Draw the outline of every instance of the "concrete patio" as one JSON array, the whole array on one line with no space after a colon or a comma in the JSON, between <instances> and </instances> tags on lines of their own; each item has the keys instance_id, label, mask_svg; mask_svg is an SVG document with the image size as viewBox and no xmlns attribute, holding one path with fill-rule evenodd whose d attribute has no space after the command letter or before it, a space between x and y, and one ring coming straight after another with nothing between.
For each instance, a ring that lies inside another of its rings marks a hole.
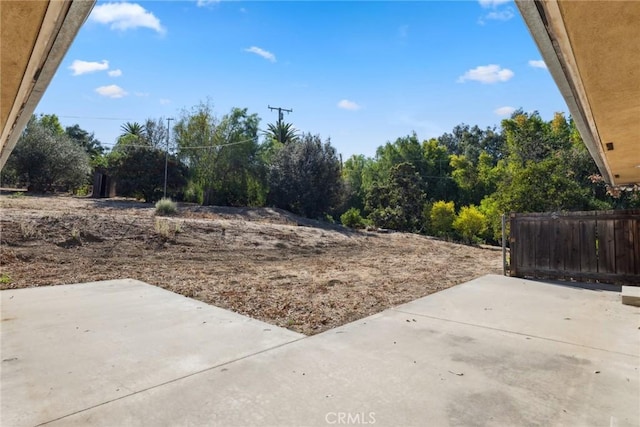
<instances>
[{"instance_id":1,"label":"concrete patio","mask_svg":"<svg viewBox=\"0 0 640 427\"><path fill-rule=\"evenodd\" d=\"M310 338L132 280L0 291L1 323L0 422L1 426L69 425L74 426L185 425L260 426L339 425L557 425L640 426L640 308L621 304L620 291L592 289L489 275Z\"/></svg>"}]
</instances>

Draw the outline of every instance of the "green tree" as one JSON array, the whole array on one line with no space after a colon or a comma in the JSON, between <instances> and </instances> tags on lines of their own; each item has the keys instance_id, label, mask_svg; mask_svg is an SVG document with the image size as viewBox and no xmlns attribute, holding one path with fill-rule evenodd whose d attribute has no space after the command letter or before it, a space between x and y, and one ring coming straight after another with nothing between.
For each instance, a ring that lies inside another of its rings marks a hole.
<instances>
[{"instance_id":1,"label":"green tree","mask_svg":"<svg viewBox=\"0 0 640 427\"><path fill-rule=\"evenodd\" d=\"M255 114L249 114L246 109L233 108L230 113L218 120L214 113L209 102L202 103L188 111L183 112L174 129L174 136L180 157L191 169L191 190L196 193L193 198L200 200L205 204L211 204L237 206L258 205L264 204L267 192L266 181L266 170L263 164L258 139L259 117Z\"/></svg>"},{"instance_id":2,"label":"green tree","mask_svg":"<svg viewBox=\"0 0 640 427\"><path fill-rule=\"evenodd\" d=\"M151 147L167 151L167 144L169 144L168 123L164 118L160 118L156 119L148 118L143 126L144 130L144 138Z\"/></svg>"},{"instance_id":3,"label":"green tree","mask_svg":"<svg viewBox=\"0 0 640 427\"><path fill-rule=\"evenodd\" d=\"M431 201L438 200L455 200L458 196L459 190L455 182L451 177L451 169L448 152L444 146L438 143L437 139L433 138L422 143L423 156L426 162L427 168L422 177L428 189L429 198Z\"/></svg>"},{"instance_id":4,"label":"green tree","mask_svg":"<svg viewBox=\"0 0 640 427\"><path fill-rule=\"evenodd\" d=\"M449 153L465 157L475 164L483 151L489 154L495 163L505 155L505 142L501 133L494 128L481 129L477 126L472 127L463 123L454 127L451 133L445 133L437 139L438 143L446 148Z\"/></svg>"},{"instance_id":5,"label":"green tree","mask_svg":"<svg viewBox=\"0 0 640 427\"><path fill-rule=\"evenodd\" d=\"M82 128L77 124L65 128L65 132L67 136L79 146L82 147L89 156L92 162L104 154L105 150L100 141L96 139L94 133L90 133Z\"/></svg>"},{"instance_id":6,"label":"green tree","mask_svg":"<svg viewBox=\"0 0 640 427\"><path fill-rule=\"evenodd\" d=\"M480 203L479 210L486 217L487 231L484 238L495 243L500 243L502 238L502 216L505 212L500 207L497 201L493 195L491 195L483 198Z\"/></svg>"},{"instance_id":7,"label":"green tree","mask_svg":"<svg viewBox=\"0 0 640 427\"><path fill-rule=\"evenodd\" d=\"M331 146L329 138L323 143L319 135L303 134L298 142L286 145L276 153L269 167L268 175L270 191L268 197L268 203L295 213L312 218L318 218L334 210L339 201L342 190L341 167L335 148Z\"/></svg>"},{"instance_id":8,"label":"green tree","mask_svg":"<svg viewBox=\"0 0 640 427\"><path fill-rule=\"evenodd\" d=\"M538 212L564 210L585 210L602 208L608 205L601 200L602 191L589 178L598 170L580 139L576 134L571 121L567 122L562 114L556 114L550 122L544 122L537 112L529 114L517 110L511 118L502 121L509 150L509 156L498 164L497 168L500 178L493 197L497 202L500 209L505 212Z\"/></svg>"},{"instance_id":9,"label":"green tree","mask_svg":"<svg viewBox=\"0 0 640 427\"><path fill-rule=\"evenodd\" d=\"M43 126L49 130L52 134L57 135L62 135L65 133L63 128L59 121L58 115L52 114L41 114L38 121Z\"/></svg>"},{"instance_id":10,"label":"green tree","mask_svg":"<svg viewBox=\"0 0 640 427\"><path fill-rule=\"evenodd\" d=\"M424 221L423 212L426 201L426 194L424 190L424 183L413 165L407 161L392 166L388 180L383 184L375 183L366 197L367 208L371 213L370 218L376 226L403 231L419 232L423 230Z\"/></svg>"},{"instance_id":11,"label":"green tree","mask_svg":"<svg viewBox=\"0 0 640 427\"><path fill-rule=\"evenodd\" d=\"M34 114L30 119L7 162L7 168L14 171L16 179L27 187L29 191L42 192L61 190L67 191L74 190L87 183L89 171L89 158L82 147L72 141L64 132L60 133L51 126L50 116L44 116L37 118Z\"/></svg>"},{"instance_id":12,"label":"green tree","mask_svg":"<svg viewBox=\"0 0 640 427\"><path fill-rule=\"evenodd\" d=\"M165 152L154 148L135 146L113 151L109 156L109 173L116 179L116 188L119 195L129 197L134 197L142 199L146 202L153 202L159 200L163 196L165 163ZM178 198L179 192L186 183L187 168L173 156L169 156L167 168L167 193L174 198Z\"/></svg>"},{"instance_id":13,"label":"green tree","mask_svg":"<svg viewBox=\"0 0 640 427\"><path fill-rule=\"evenodd\" d=\"M517 109L510 118L502 121L502 126L511 162L519 162L523 165L528 162L540 162L559 150L569 148L571 142L569 138L568 125L561 114L556 114L552 123L547 123L542 119L537 111L529 114Z\"/></svg>"},{"instance_id":14,"label":"green tree","mask_svg":"<svg viewBox=\"0 0 640 427\"><path fill-rule=\"evenodd\" d=\"M342 170L342 175L344 182L344 189L346 201L346 206L354 207L361 211L365 209L365 199L368 191L373 183L373 179L371 169L374 161L362 155L353 155L345 161Z\"/></svg>"}]
</instances>

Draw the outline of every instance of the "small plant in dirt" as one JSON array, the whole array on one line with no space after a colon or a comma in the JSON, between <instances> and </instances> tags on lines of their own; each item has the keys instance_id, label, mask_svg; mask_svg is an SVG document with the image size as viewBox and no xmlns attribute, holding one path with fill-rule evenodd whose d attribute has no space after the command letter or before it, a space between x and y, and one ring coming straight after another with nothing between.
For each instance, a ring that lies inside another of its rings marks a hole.
<instances>
[{"instance_id":1,"label":"small plant in dirt","mask_svg":"<svg viewBox=\"0 0 640 427\"><path fill-rule=\"evenodd\" d=\"M21 191L16 191L18 192L14 192L10 195L7 197L14 199L23 198L25 194Z\"/></svg>"},{"instance_id":2,"label":"small plant in dirt","mask_svg":"<svg viewBox=\"0 0 640 427\"><path fill-rule=\"evenodd\" d=\"M157 219L155 221L155 229L156 233L165 238L170 238L172 234L171 235L171 230L169 221L165 220Z\"/></svg>"},{"instance_id":3,"label":"small plant in dirt","mask_svg":"<svg viewBox=\"0 0 640 427\"><path fill-rule=\"evenodd\" d=\"M173 239L177 233L178 234L182 232L182 224L168 220L156 218L154 228L157 234L167 239Z\"/></svg>"},{"instance_id":4,"label":"small plant in dirt","mask_svg":"<svg viewBox=\"0 0 640 427\"><path fill-rule=\"evenodd\" d=\"M170 199L166 198L161 198L155 205L155 214L161 216L165 216L172 215L176 214L178 210L176 202L175 202Z\"/></svg>"},{"instance_id":5,"label":"small plant in dirt","mask_svg":"<svg viewBox=\"0 0 640 427\"><path fill-rule=\"evenodd\" d=\"M10 277L7 273L3 273L1 274L0 275L0 284L3 285L9 284L12 283L12 279Z\"/></svg>"},{"instance_id":6,"label":"small plant in dirt","mask_svg":"<svg viewBox=\"0 0 640 427\"><path fill-rule=\"evenodd\" d=\"M80 240L80 236L81 234L79 230L74 226L71 231L71 236L73 240Z\"/></svg>"},{"instance_id":7,"label":"small plant in dirt","mask_svg":"<svg viewBox=\"0 0 640 427\"><path fill-rule=\"evenodd\" d=\"M40 234L36 227L34 223L30 222L20 222L20 229L21 235L24 240L33 240L39 238Z\"/></svg>"}]
</instances>

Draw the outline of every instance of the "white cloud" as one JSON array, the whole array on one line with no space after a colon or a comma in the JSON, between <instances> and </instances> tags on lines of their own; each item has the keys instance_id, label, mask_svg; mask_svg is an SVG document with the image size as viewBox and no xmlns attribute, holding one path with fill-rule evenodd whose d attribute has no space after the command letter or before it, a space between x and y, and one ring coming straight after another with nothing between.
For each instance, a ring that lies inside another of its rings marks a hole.
<instances>
[{"instance_id":1,"label":"white cloud","mask_svg":"<svg viewBox=\"0 0 640 427\"><path fill-rule=\"evenodd\" d=\"M547 66L544 60L529 60L528 63L529 66L536 68L547 69Z\"/></svg>"},{"instance_id":2,"label":"white cloud","mask_svg":"<svg viewBox=\"0 0 640 427\"><path fill-rule=\"evenodd\" d=\"M211 4L219 3L222 0L197 0L197 6L199 7L203 7L207 6Z\"/></svg>"},{"instance_id":3,"label":"white cloud","mask_svg":"<svg viewBox=\"0 0 640 427\"><path fill-rule=\"evenodd\" d=\"M119 69L114 69L116 70L112 70L108 71L108 75L112 77L118 77L122 75L122 71Z\"/></svg>"},{"instance_id":4,"label":"white cloud","mask_svg":"<svg viewBox=\"0 0 640 427\"><path fill-rule=\"evenodd\" d=\"M494 8L503 4L510 2L512 0L479 0L479 4L484 8Z\"/></svg>"},{"instance_id":5,"label":"white cloud","mask_svg":"<svg viewBox=\"0 0 640 427\"><path fill-rule=\"evenodd\" d=\"M274 54L270 52L255 46L253 46L244 50L247 52L253 53L262 57L272 62L276 62L276 58Z\"/></svg>"},{"instance_id":6,"label":"white cloud","mask_svg":"<svg viewBox=\"0 0 640 427\"><path fill-rule=\"evenodd\" d=\"M166 31L158 18L138 4L123 2L118 2L114 3L108 3L95 6L89 18L90 20L104 24L110 24L110 28L116 30L122 30L133 29L139 27L150 28L162 34Z\"/></svg>"},{"instance_id":7,"label":"white cloud","mask_svg":"<svg viewBox=\"0 0 640 427\"><path fill-rule=\"evenodd\" d=\"M516 110L514 107L508 106L504 106L498 108L494 110L494 113L498 115L499 116L509 116Z\"/></svg>"},{"instance_id":8,"label":"white cloud","mask_svg":"<svg viewBox=\"0 0 640 427\"><path fill-rule=\"evenodd\" d=\"M492 64L484 66L479 66L466 72L465 74L458 78L458 82L461 83L468 81L477 81L486 84L501 82L505 82L511 79L514 75L512 70L505 68L501 68L499 65Z\"/></svg>"},{"instance_id":9,"label":"white cloud","mask_svg":"<svg viewBox=\"0 0 640 427\"><path fill-rule=\"evenodd\" d=\"M337 103L338 108L339 108L352 111L356 111L360 109L362 107L355 102L345 99L343 99Z\"/></svg>"},{"instance_id":10,"label":"white cloud","mask_svg":"<svg viewBox=\"0 0 640 427\"><path fill-rule=\"evenodd\" d=\"M165 98L161 98L159 101L161 105L167 105L171 103L171 101L170 100Z\"/></svg>"},{"instance_id":11,"label":"white cloud","mask_svg":"<svg viewBox=\"0 0 640 427\"><path fill-rule=\"evenodd\" d=\"M480 19L481 23L484 23L485 20L490 20L507 21L511 19L515 16L514 12L512 8L506 8L506 9L489 12L489 13L485 15Z\"/></svg>"},{"instance_id":12,"label":"white cloud","mask_svg":"<svg viewBox=\"0 0 640 427\"><path fill-rule=\"evenodd\" d=\"M109 68L109 64L107 60L104 60L100 62L93 62L78 60L74 60L72 64L68 68L72 70L74 76L106 70Z\"/></svg>"},{"instance_id":13,"label":"white cloud","mask_svg":"<svg viewBox=\"0 0 640 427\"><path fill-rule=\"evenodd\" d=\"M111 98L121 98L129 94L125 90L120 87L116 85L109 85L107 86L102 86L95 89L97 93L103 96Z\"/></svg>"}]
</instances>

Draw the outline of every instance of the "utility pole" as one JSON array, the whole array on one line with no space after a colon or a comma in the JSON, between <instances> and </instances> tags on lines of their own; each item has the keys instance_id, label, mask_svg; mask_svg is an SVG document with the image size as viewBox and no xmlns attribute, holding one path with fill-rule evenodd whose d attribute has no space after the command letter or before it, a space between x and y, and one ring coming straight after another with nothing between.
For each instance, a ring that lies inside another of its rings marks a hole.
<instances>
[{"instance_id":1,"label":"utility pole","mask_svg":"<svg viewBox=\"0 0 640 427\"><path fill-rule=\"evenodd\" d=\"M273 110L277 110L278 112L278 124L279 126L282 125L283 116L283 112L285 112L289 113L293 112L293 109L287 109L280 107L272 107L268 105L268 108L273 111Z\"/></svg>"},{"instance_id":2,"label":"utility pole","mask_svg":"<svg viewBox=\"0 0 640 427\"><path fill-rule=\"evenodd\" d=\"M166 198L167 188L168 165L168 153L169 149L170 133L170 121L175 120L172 118L167 118L168 125L167 126L167 139L165 157L164 183L163 199L164 198Z\"/></svg>"}]
</instances>

